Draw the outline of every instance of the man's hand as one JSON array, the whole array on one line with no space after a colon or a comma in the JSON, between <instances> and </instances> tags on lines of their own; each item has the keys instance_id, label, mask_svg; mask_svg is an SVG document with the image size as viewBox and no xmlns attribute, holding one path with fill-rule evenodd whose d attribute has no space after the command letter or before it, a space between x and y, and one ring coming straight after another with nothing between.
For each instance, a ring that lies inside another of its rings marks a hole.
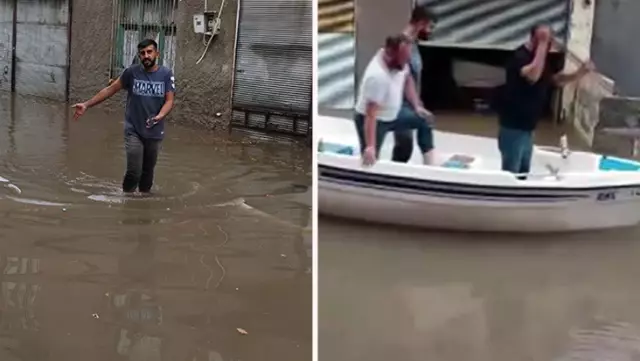
<instances>
[{"instance_id":1,"label":"man's hand","mask_svg":"<svg viewBox=\"0 0 640 361\"><path fill-rule=\"evenodd\" d=\"M362 156L363 165L368 166L372 166L376 161L376 152L374 147L366 147Z\"/></svg>"},{"instance_id":2,"label":"man's hand","mask_svg":"<svg viewBox=\"0 0 640 361\"><path fill-rule=\"evenodd\" d=\"M74 116L74 120L76 120L77 121L86 111L88 107L86 104L87 103L79 103L72 106L75 110Z\"/></svg>"},{"instance_id":3,"label":"man's hand","mask_svg":"<svg viewBox=\"0 0 640 361\"><path fill-rule=\"evenodd\" d=\"M164 118L164 117L160 115L157 115L153 117L146 120L146 126L147 128L151 128L154 126Z\"/></svg>"},{"instance_id":4,"label":"man's hand","mask_svg":"<svg viewBox=\"0 0 640 361\"><path fill-rule=\"evenodd\" d=\"M592 61L588 61L584 63L583 63L581 67L580 68L580 74L581 72L584 76L585 75L594 71L596 70L595 65Z\"/></svg>"},{"instance_id":5,"label":"man's hand","mask_svg":"<svg viewBox=\"0 0 640 361\"><path fill-rule=\"evenodd\" d=\"M539 43L548 45L552 41L551 32L549 28L545 26L541 27L539 27L536 32L536 37L539 42Z\"/></svg>"},{"instance_id":6,"label":"man's hand","mask_svg":"<svg viewBox=\"0 0 640 361\"><path fill-rule=\"evenodd\" d=\"M434 123L434 118L433 113L432 113L423 107L418 107L416 110L416 112L420 117L425 119L430 125L433 125Z\"/></svg>"}]
</instances>

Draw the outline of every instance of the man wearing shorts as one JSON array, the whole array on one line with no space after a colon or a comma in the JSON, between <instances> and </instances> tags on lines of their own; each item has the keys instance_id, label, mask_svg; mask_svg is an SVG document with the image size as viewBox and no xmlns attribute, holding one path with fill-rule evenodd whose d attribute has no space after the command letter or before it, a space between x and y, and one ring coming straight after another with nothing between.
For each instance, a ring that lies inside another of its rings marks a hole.
<instances>
[{"instance_id":1,"label":"man wearing shorts","mask_svg":"<svg viewBox=\"0 0 640 361\"><path fill-rule=\"evenodd\" d=\"M165 124L163 120L173 108L175 88L174 76L169 68L156 64L159 55L157 43L153 40L148 39L138 43L138 54L140 62L125 69L121 76L86 102L73 105L75 109L74 119L78 119L87 109L99 104L112 96L122 89L126 89L128 94L125 112L125 121L124 132L127 167L122 186L125 193L132 193L138 190L142 193L149 193L152 189L155 168L161 143L164 137Z\"/></svg>"},{"instance_id":2,"label":"man wearing shorts","mask_svg":"<svg viewBox=\"0 0 640 361\"><path fill-rule=\"evenodd\" d=\"M365 70L360 86L359 94L355 109L356 113L355 118L356 129L359 137L364 165L373 165L377 160L382 143L387 133L400 130L418 130L418 143L422 151L425 164L429 160L428 154L431 150L432 146L428 136L430 132L430 122L433 115L425 109L417 95L415 84L409 73L408 63L411 53L412 39L403 34L386 38L385 46L375 54ZM398 117L405 94L417 116L413 117Z\"/></svg>"}]
</instances>

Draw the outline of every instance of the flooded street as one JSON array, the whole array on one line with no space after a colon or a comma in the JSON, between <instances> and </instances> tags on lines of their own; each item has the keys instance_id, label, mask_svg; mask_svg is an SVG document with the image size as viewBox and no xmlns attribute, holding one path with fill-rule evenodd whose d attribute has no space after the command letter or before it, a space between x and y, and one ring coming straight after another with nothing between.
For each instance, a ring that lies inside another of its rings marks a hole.
<instances>
[{"instance_id":1,"label":"flooded street","mask_svg":"<svg viewBox=\"0 0 640 361\"><path fill-rule=\"evenodd\" d=\"M321 217L318 224L319 290L319 361L348 360L533 361L623 361L640 360L640 289L636 277L640 272L640 230L635 229L556 235L477 234L424 231ZM438 121L438 128L472 134L495 135L495 122L481 117L445 116ZM547 125L536 135L539 143L557 145L557 130ZM572 147L580 146L574 138Z\"/></svg>"},{"instance_id":2,"label":"flooded street","mask_svg":"<svg viewBox=\"0 0 640 361\"><path fill-rule=\"evenodd\" d=\"M226 138L201 131L168 126L156 170L154 195L149 198L124 198L120 193L124 164L122 113L108 114L93 108L77 123L71 119L69 106L0 93L0 234L0 287L0 359L4 361L113 360L154 361L307 360L311 358L312 326L310 151L303 145L254 139L236 134Z\"/></svg>"}]
</instances>

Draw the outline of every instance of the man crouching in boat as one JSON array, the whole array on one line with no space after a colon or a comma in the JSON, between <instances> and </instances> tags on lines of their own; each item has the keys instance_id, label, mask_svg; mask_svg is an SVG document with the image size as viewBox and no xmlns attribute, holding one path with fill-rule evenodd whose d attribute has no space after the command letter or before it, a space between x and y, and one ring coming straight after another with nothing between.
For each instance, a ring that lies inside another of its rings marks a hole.
<instances>
[{"instance_id":1,"label":"man crouching in boat","mask_svg":"<svg viewBox=\"0 0 640 361\"><path fill-rule=\"evenodd\" d=\"M533 148L533 133L543 113L547 94L552 85L562 86L572 81L579 79L594 69L593 63L589 62L584 64L575 72L571 74L564 74L557 69L550 69L547 63L547 56L554 42L550 27L546 25L536 25L531 29L529 41L515 50L513 57L508 63L506 69L506 82L503 95L503 103L499 112L499 125L498 144L502 160L502 170L518 174L523 180L530 171Z\"/></svg>"},{"instance_id":2,"label":"man crouching in boat","mask_svg":"<svg viewBox=\"0 0 640 361\"><path fill-rule=\"evenodd\" d=\"M418 144L423 154L425 163L429 163L429 156L432 146L429 136L431 134L430 125L433 115L424 108L417 94L414 81L410 74L408 64L411 54L412 38L402 34L387 38L384 48L379 50L374 56L365 70L360 86L359 96L355 108L355 122L359 138L364 165L373 165L377 160L382 143L387 133L400 130L418 130ZM414 117L398 117L405 95L418 116Z\"/></svg>"}]
</instances>

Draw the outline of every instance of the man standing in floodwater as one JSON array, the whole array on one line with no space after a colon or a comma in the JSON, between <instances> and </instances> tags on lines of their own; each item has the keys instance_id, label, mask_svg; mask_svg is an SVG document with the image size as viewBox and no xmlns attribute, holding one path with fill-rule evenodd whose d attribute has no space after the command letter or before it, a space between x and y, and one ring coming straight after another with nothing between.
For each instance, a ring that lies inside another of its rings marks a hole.
<instances>
[{"instance_id":1,"label":"man standing in floodwater","mask_svg":"<svg viewBox=\"0 0 640 361\"><path fill-rule=\"evenodd\" d=\"M410 72L416 86L416 92L419 97L421 93L421 86L423 65L419 47L419 42L429 40L433 27L437 20L435 16L425 5L415 7L412 12L409 23L405 28L403 33L413 40L409 64ZM414 130L398 130L394 132L394 138L395 144L393 150L392 157L392 161L407 163L411 157L413 150ZM417 116L410 103L406 95L398 117L408 117ZM433 138L432 129L428 127L428 133L426 137L430 144L430 146L433 150ZM432 150L428 152L428 159L429 163L433 164Z\"/></svg>"},{"instance_id":2,"label":"man standing in floodwater","mask_svg":"<svg viewBox=\"0 0 640 361\"><path fill-rule=\"evenodd\" d=\"M125 121L124 132L127 167L122 186L125 193L131 193L137 190L142 193L150 193L153 184L154 172L159 152L160 145L164 137L164 119L174 107L175 80L171 70L156 63L159 55L157 43L153 40L148 39L138 43L138 54L140 62L125 69L119 78L86 102L73 105L75 109L74 119L78 119L89 108L101 103L115 94L122 89L126 89L128 94L125 112Z\"/></svg>"},{"instance_id":3,"label":"man standing in floodwater","mask_svg":"<svg viewBox=\"0 0 640 361\"><path fill-rule=\"evenodd\" d=\"M432 114L424 108L416 92L415 83L409 73L408 63L411 53L412 39L403 34L386 38L385 46L376 53L368 64L361 81L359 94L355 109L355 123L364 165L373 165L377 160L382 143L387 133L400 130L417 130L418 138L418 143L423 153L425 163L428 163L428 152L432 150L428 137ZM405 117L398 117L405 94L417 116Z\"/></svg>"},{"instance_id":4,"label":"man standing in floodwater","mask_svg":"<svg viewBox=\"0 0 640 361\"><path fill-rule=\"evenodd\" d=\"M557 69L552 69L547 62L547 57L555 40L548 25L536 25L530 30L530 41L516 49L506 68L506 82L499 112L499 124L498 145L502 160L502 170L518 174L521 179L530 171L530 167L533 149L533 135L540 117L542 117L548 93L553 85L560 86L579 79L594 69L593 63L587 62L580 67L575 73L565 74Z\"/></svg>"}]
</instances>

